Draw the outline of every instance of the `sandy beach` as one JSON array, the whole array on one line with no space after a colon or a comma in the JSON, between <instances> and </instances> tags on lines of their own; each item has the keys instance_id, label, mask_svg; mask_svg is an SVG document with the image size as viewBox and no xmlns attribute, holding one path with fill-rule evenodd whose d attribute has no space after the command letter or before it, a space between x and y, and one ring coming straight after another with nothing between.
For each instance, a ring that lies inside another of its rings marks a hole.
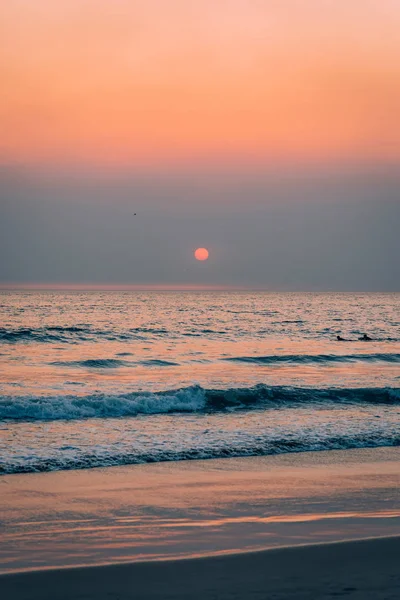
<instances>
[{"instance_id":1,"label":"sandy beach","mask_svg":"<svg viewBox=\"0 0 400 600\"><path fill-rule=\"evenodd\" d=\"M146 598L330 598L341 596L356 598L397 598L399 593L398 557L400 547L399 448L377 448L364 450L320 452L252 458L135 465L128 467L6 476L1 481L3 516L2 544L0 550L0 596L6 600Z\"/></svg>"},{"instance_id":2,"label":"sandy beach","mask_svg":"<svg viewBox=\"0 0 400 600\"><path fill-rule=\"evenodd\" d=\"M194 557L343 540L400 535L399 474L400 448L376 448L359 450L288 454L279 456L197 461L186 461L60 472L3 476L1 482L3 531L0 552L0 573L16 571Z\"/></svg>"},{"instance_id":3,"label":"sandy beach","mask_svg":"<svg viewBox=\"0 0 400 600\"><path fill-rule=\"evenodd\" d=\"M3 600L72 600L182 599L257 600L271 598L278 599L330 599L343 597L355 600L395 600L400 595L400 574L399 567L400 537L337 543L269 550L263 552L239 554L229 556L89 568L46 571L4 576L0 578L0 593Z\"/></svg>"}]
</instances>

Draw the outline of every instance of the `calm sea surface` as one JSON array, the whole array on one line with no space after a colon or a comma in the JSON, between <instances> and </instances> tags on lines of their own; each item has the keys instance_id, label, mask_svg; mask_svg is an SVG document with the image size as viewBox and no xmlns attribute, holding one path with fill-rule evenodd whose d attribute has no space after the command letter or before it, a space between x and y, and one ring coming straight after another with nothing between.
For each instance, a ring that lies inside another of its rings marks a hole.
<instances>
[{"instance_id":1,"label":"calm sea surface","mask_svg":"<svg viewBox=\"0 0 400 600\"><path fill-rule=\"evenodd\" d=\"M299 451L398 445L400 438L400 294L358 294L189 293L71 292L15 293L0 293L0 473L41 471L172 460L272 454ZM365 332L374 340L358 341ZM338 333L348 341L336 342Z\"/></svg>"}]
</instances>

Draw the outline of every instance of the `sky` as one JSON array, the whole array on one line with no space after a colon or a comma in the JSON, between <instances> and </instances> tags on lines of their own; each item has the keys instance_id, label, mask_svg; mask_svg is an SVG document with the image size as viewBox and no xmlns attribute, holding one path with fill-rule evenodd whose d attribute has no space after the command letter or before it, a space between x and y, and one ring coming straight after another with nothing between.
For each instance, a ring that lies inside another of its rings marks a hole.
<instances>
[{"instance_id":1,"label":"sky","mask_svg":"<svg viewBox=\"0 0 400 600\"><path fill-rule=\"evenodd\" d=\"M0 257L0 285L107 285L225 287L296 290L400 291L399 244L400 208L400 61L400 1L394 0L135 0L8 0L0 5ZM198 245L210 249L209 260L199 264L192 255Z\"/></svg>"}]
</instances>

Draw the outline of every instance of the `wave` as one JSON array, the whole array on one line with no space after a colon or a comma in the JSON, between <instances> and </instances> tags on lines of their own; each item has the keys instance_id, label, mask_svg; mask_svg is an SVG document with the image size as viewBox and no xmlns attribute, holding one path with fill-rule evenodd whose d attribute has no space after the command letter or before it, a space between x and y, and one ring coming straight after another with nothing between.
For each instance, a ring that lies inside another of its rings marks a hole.
<instances>
[{"instance_id":1,"label":"wave","mask_svg":"<svg viewBox=\"0 0 400 600\"><path fill-rule=\"evenodd\" d=\"M96 394L84 396L69 395L49 396L0 396L0 420L31 421L76 420L92 418L108 418L131 417L141 414L158 414L186 412L211 412L220 411L265 409L302 403L317 404L350 404L357 403L380 404L400 404L400 388L302 388L278 386L268 386L262 384L249 388L232 388L223 390L207 389L197 386L155 393L149 392L134 392L123 394Z\"/></svg>"},{"instance_id":2,"label":"wave","mask_svg":"<svg viewBox=\"0 0 400 600\"><path fill-rule=\"evenodd\" d=\"M228 361L249 363L262 364L294 363L299 364L308 364L343 363L366 362L381 362L400 363L400 354L388 353L378 353L374 354L361 354L339 355L330 354L308 355L282 355L260 356L242 356L226 358L222 360Z\"/></svg>"},{"instance_id":3,"label":"wave","mask_svg":"<svg viewBox=\"0 0 400 600\"><path fill-rule=\"evenodd\" d=\"M136 327L138 328L133 328L128 331L138 333L153 334L164 335L169 333L167 329L163 328L159 328L141 327Z\"/></svg>"},{"instance_id":4,"label":"wave","mask_svg":"<svg viewBox=\"0 0 400 600\"><path fill-rule=\"evenodd\" d=\"M117 368L123 366L129 366L133 364L131 362L118 359L89 359L78 361L57 361L49 363L55 366L76 367L91 368L97 369L108 368Z\"/></svg>"},{"instance_id":5,"label":"wave","mask_svg":"<svg viewBox=\"0 0 400 600\"><path fill-rule=\"evenodd\" d=\"M111 331L107 331L95 330L89 327L69 326L64 327L60 326L49 326L40 328L18 328L12 329L0 328L0 343L9 343L11 344L33 342L40 343L70 343L76 341L82 341L91 340L97 338L102 338L106 340L121 340L132 339L132 336Z\"/></svg>"},{"instance_id":6,"label":"wave","mask_svg":"<svg viewBox=\"0 0 400 600\"><path fill-rule=\"evenodd\" d=\"M144 333L151 333L161 335L162 331L142 328L131 329L122 333L111 329L107 330L98 330L94 329L89 326L84 327L76 326L48 326L39 328L18 328L12 329L0 328L0 343L7 343L12 344L33 342L40 343L73 343L77 341L94 341L98 340L117 341L124 341L145 339L144 335L139 335L139 332Z\"/></svg>"},{"instance_id":7,"label":"wave","mask_svg":"<svg viewBox=\"0 0 400 600\"><path fill-rule=\"evenodd\" d=\"M56 361L49 363L54 366L65 367L77 367L93 369L112 369L126 366L133 367L131 366L141 365L151 367L155 366L161 367L176 366L180 363L158 359L145 360L136 362L112 358L103 359L99 358L100 359L89 359L73 361ZM119 353L119 356L127 356L132 355L132 353Z\"/></svg>"},{"instance_id":8,"label":"wave","mask_svg":"<svg viewBox=\"0 0 400 600\"><path fill-rule=\"evenodd\" d=\"M51 329L47 329L47 333L44 328L40 329L21 328L15 329L10 329L0 328L0 342L12 343L34 341L44 341L53 342L62 341L59 335L51 333Z\"/></svg>"},{"instance_id":9,"label":"wave","mask_svg":"<svg viewBox=\"0 0 400 600\"><path fill-rule=\"evenodd\" d=\"M82 332L89 332L91 327L85 326L48 326L46 329L50 331L65 332L77 333Z\"/></svg>"},{"instance_id":10,"label":"wave","mask_svg":"<svg viewBox=\"0 0 400 600\"><path fill-rule=\"evenodd\" d=\"M239 457L263 456L299 452L338 450L346 450L359 448L396 447L400 445L400 437L389 435L381 437L371 433L352 436L336 436L322 440L317 438L281 439L270 440L266 437L249 443L241 443L233 445L222 444L215 446L201 445L180 450L159 449L155 448L146 452L127 452L121 453L99 452L85 453L81 452L72 456L30 457L21 461L11 461L0 465L0 474L8 474L42 472L61 470L79 469L174 461L215 459Z\"/></svg>"},{"instance_id":11,"label":"wave","mask_svg":"<svg viewBox=\"0 0 400 600\"><path fill-rule=\"evenodd\" d=\"M95 329L89 325L67 326L54 326L36 327L0 328L0 344L37 343L77 343L81 341L120 341L120 342L170 337L174 338L178 337L228 336L230 331L215 329L198 329L184 330L179 333L163 328L139 327L127 329L123 331L111 328L105 329ZM374 338L373 342L399 342L397 338L386 337L388 338ZM270 334L270 329L261 329L253 332L258 337ZM377 356L388 357L392 356L396 357L393 362L400 362L400 354L382 354ZM253 357L238 357L237 360L256 362ZM271 324L299 323L301 321L280 321ZM271 359L275 357L261 357L257 360ZM332 335L328 328L322 333ZM279 359L288 361L291 357L287 356ZM326 355L326 359L330 359L337 355ZM306 356L299 355L304 363ZM356 357L374 355L354 355ZM347 356L350 360L353 355ZM351 340L355 342L359 340Z\"/></svg>"},{"instance_id":12,"label":"wave","mask_svg":"<svg viewBox=\"0 0 400 600\"><path fill-rule=\"evenodd\" d=\"M158 366L162 367L175 366L179 366L179 363L171 361L164 360L158 359L151 359L147 360L139 361L139 364L146 366Z\"/></svg>"}]
</instances>

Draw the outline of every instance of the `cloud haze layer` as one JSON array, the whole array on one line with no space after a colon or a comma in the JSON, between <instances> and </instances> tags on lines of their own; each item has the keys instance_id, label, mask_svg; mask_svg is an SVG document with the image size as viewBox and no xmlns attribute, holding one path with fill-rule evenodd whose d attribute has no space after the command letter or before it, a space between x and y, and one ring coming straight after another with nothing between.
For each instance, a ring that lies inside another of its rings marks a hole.
<instances>
[{"instance_id":1,"label":"cloud haze layer","mask_svg":"<svg viewBox=\"0 0 400 600\"><path fill-rule=\"evenodd\" d=\"M53 176L49 177L3 173L0 215L0 283L63 283L179 285L209 285L291 290L400 290L399 243L400 204L398 198L400 179L394 172L324 173L317 171L250 175L230 174L141 175L110 178ZM195 262L192 251L201 245L210 249L210 259L204 263Z\"/></svg>"}]
</instances>

